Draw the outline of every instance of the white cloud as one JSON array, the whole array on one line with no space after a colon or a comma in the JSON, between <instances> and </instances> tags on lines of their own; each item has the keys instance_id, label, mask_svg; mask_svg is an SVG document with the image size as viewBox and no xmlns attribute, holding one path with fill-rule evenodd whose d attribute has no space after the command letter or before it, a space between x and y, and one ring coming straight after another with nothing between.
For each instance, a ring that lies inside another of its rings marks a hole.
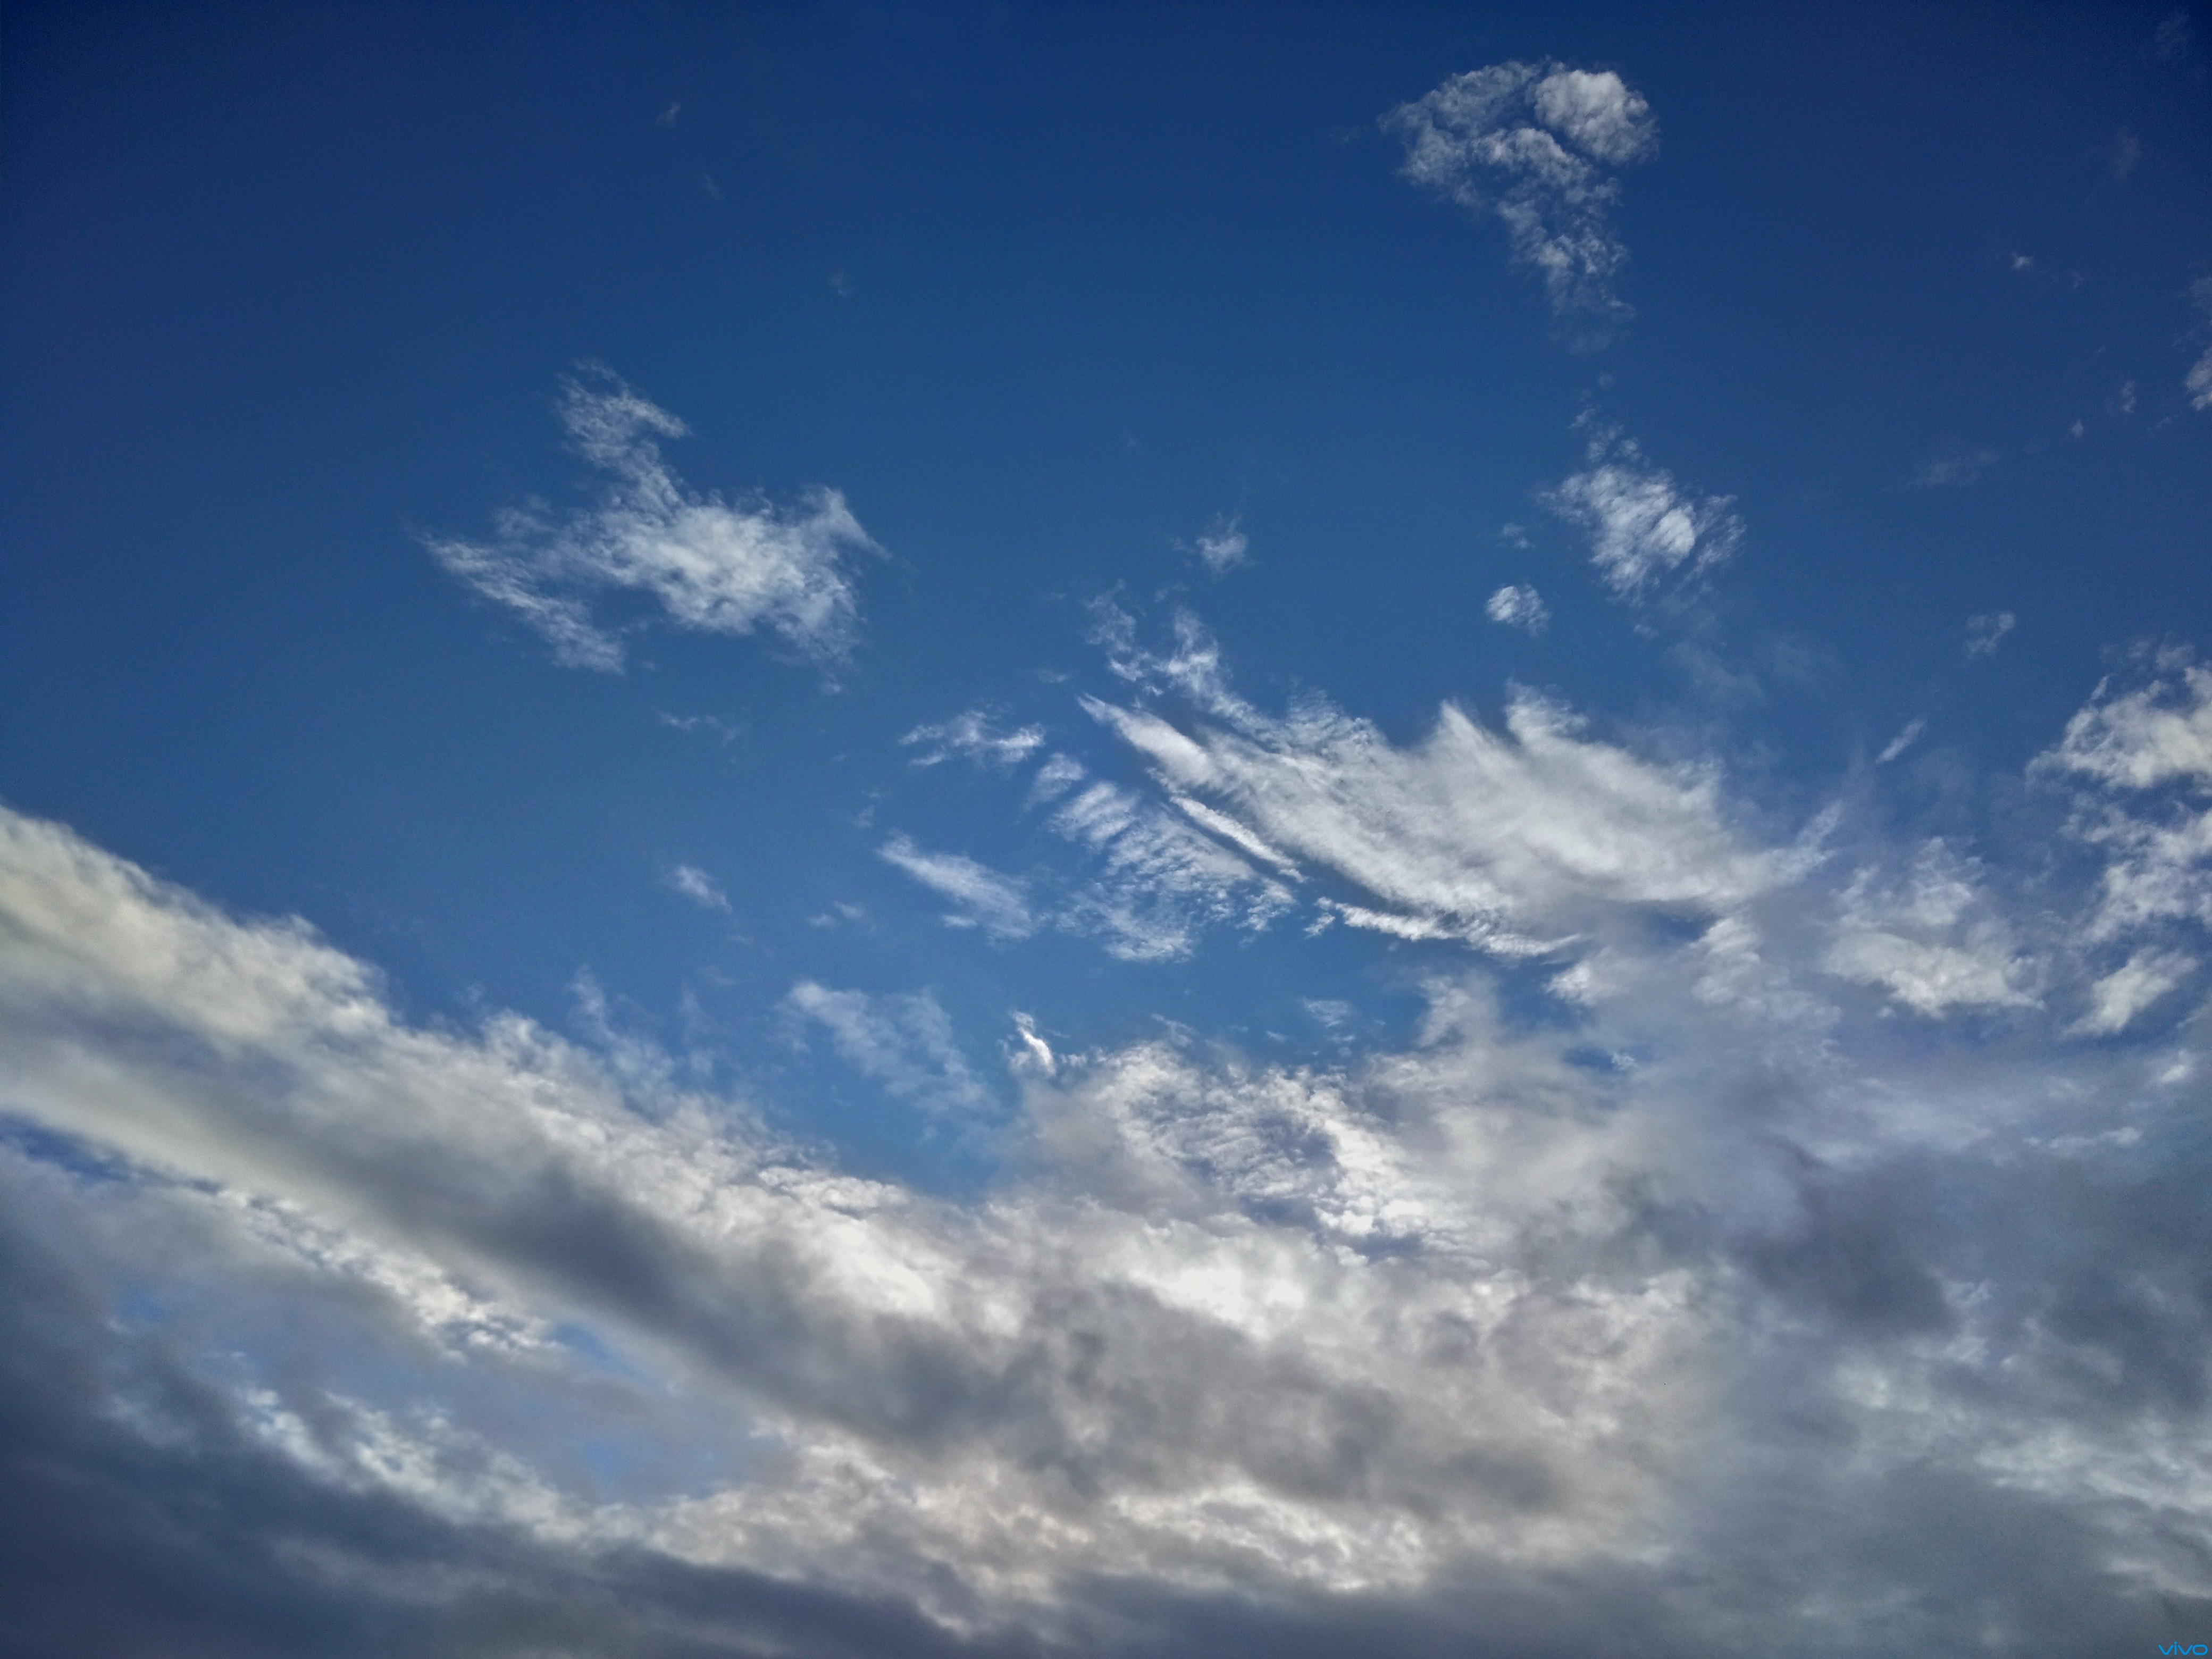
<instances>
[{"instance_id":1,"label":"white cloud","mask_svg":"<svg viewBox=\"0 0 2212 1659\"><path fill-rule=\"evenodd\" d=\"M1862 872L1842 896L1834 932L1823 965L1838 977L1882 988L1896 1002L1923 1016L1940 1017L1956 1008L2027 1007L2037 1000L2022 985L2029 967L2013 950L2005 929L1975 884L1974 868L1938 838L1923 846L1904 881L1883 886L1871 871Z\"/></svg>"},{"instance_id":2,"label":"white cloud","mask_svg":"<svg viewBox=\"0 0 2212 1659\"><path fill-rule=\"evenodd\" d=\"M2188 919L2212 925L2212 808L2204 803L2212 792L2212 670L2171 656L2156 660L2156 678L2130 691L2116 692L2108 679L2070 720L2059 743L2037 758L2034 769L2045 776L2087 781L2077 793L2070 830L2077 839L2106 854L2101 902L2090 933L2096 939L2110 939L2159 923Z\"/></svg>"},{"instance_id":3,"label":"white cloud","mask_svg":"<svg viewBox=\"0 0 2212 1659\"><path fill-rule=\"evenodd\" d=\"M1100 866L1064 914L1066 923L1103 939L1109 953L1128 960L1170 960L1188 955L1205 927L1224 924L1261 930L1290 907L1291 896L1279 883L1257 871L1246 859L1165 811L1110 783L1098 781L1082 789L1054 812L1048 823L1055 833L1094 852ZM1241 845L1248 839L1232 822L1207 824ZM1185 802L1184 811L1204 823L1202 804Z\"/></svg>"},{"instance_id":4,"label":"white cloud","mask_svg":"<svg viewBox=\"0 0 2212 1659\"><path fill-rule=\"evenodd\" d=\"M2179 664L2179 672L2122 695L2112 695L2110 680L2100 684L2090 702L2071 717L2059 744L2039 762L2044 767L2085 775L2108 785L2139 791L2176 781L2199 787L2212 783L2212 668Z\"/></svg>"},{"instance_id":5,"label":"white cloud","mask_svg":"<svg viewBox=\"0 0 2212 1659\"><path fill-rule=\"evenodd\" d=\"M1407 143L1406 175L1477 212L1493 214L1504 224L1516 260L1540 272L1554 313L1583 328L1585 340L1595 344L1633 313L1613 289L1627 254L1608 222L1620 188L1608 168L1644 159L1656 149L1656 129L1647 103L1614 73L1510 62L1460 75L1384 118Z\"/></svg>"},{"instance_id":6,"label":"white cloud","mask_svg":"<svg viewBox=\"0 0 2212 1659\"><path fill-rule=\"evenodd\" d=\"M1218 576L1249 561L1249 542L1237 516L1217 517L1197 541L1194 551L1210 573Z\"/></svg>"},{"instance_id":7,"label":"white cloud","mask_svg":"<svg viewBox=\"0 0 2212 1659\"><path fill-rule=\"evenodd\" d=\"M714 634L746 635L764 628L817 659L834 660L848 650L859 610L848 567L854 556L878 550L836 490L815 489L794 510L693 493L666 467L655 438L684 436L684 424L602 369L568 384L559 412L572 444L607 479L597 506L562 515L537 506L505 511L493 542L431 538L429 549L452 574L519 616L552 643L557 660L569 665L617 672L623 665L623 629L594 620L589 601L609 589L649 594L678 628Z\"/></svg>"},{"instance_id":8,"label":"white cloud","mask_svg":"<svg viewBox=\"0 0 2212 1659\"><path fill-rule=\"evenodd\" d=\"M795 986L785 1000L789 1010L827 1029L842 1058L896 1097L938 1111L972 1111L989 1105L989 1096L972 1073L955 1040L949 1017L930 993L875 996L853 990L838 991L806 980Z\"/></svg>"},{"instance_id":9,"label":"white cloud","mask_svg":"<svg viewBox=\"0 0 2212 1659\"><path fill-rule=\"evenodd\" d=\"M1838 976L1883 988L1899 1003L1923 1015L1937 1016L1957 1007L2032 1006L2035 1000L2015 984L2020 965L2001 945L1984 941L1967 946L1932 942L1879 929L1854 927L1839 931L1826 964Z\"/></svg>"},{"instance_id":10,"label":"white cloud","mask_svg":"<svg viewBox=\"0 0 2212 1659\"><path fill-rule=\"evenodd\" d=\"M1876 757L1876 765L1887 764L1897 759L1923 734L1928 723L1924 718L1915 718L1901 729Z\"/></svg>"},{"instance_id":11,"label":"white cloud","mask_svg":"<svg viewBox=\"0 0 2212 1659\"><path fill-rule=\"evenodd\" d=\"M280 1233L300 1322L352 1322L356 1349L404 1370L409 1322L442 1331L441 1364L483 1366L445 1414L398 1414L219 1341L200 1405L313 1480L594 1556L651 1555L908 1599L951 1626L1034 1613L1101 1574L1182 1587L1338 1591L1417 1587L1471 1556L1542 1566L1640 1546L1710 1396L1714 1313L1685 1267L1562 1259L1563 1239L1590 1252L1631 1215L1607 1172L1634 1144L1601 1116L1553 1109L1541 1090L1575 1087L1573 1070L1443 1022L1426 1056L1372 1076L1211 1066L1158 1042L1069 1062L1025 1040L1036 1177L963 1208L810 1164L737 1108L647 1084L636 1099L594 1057L512 1017L471 1036L406 1027L374 995L373 975L296 927L240 926L49 826L8 817L0 886L0 1015L11 1109L131 1159L130 1185L83 1210L140 1218L107 1235L137 1274L240 1275L246 1243L206 1243L187 1257L155 1212L189 1207L204 1236ZM787 1005L894 1093L964 1108L979 1092L933 1000L865 996L802 982ZM685 1468L663 1490L612 1502L563 1480L562 1423L580 1406L603 1431L689 1436ZM1540 1083L1514 1106L1486 1097L1516 1066ZM744 1449L742 1478L693 1474Z\"/></svg>"},{"instance_id":12,"label":"white cloud","mask_svg":"<svg viewBox=\"0 0 2212 1659\"><path fill-rule=\"evenodd\" d=\"M1064 754L1054 753L1040 766L1033 779L1029 798L1030 805L1042 805L1059 798L1088 775L1081 763Z\"/></svg>"},{"instance_id":13,"label":"white cloud","mask_svg":"<svg viewBox=\"0 0 2212 1659\"><path fill-rule=\"evenodd\" d=\"M1968 619L1966 633L1965 652L1969 659L1993 657L2002 641L2016 625L2016 617L2008 611L1974 617Z\"/></svg>"},{"instance_id":14,"label":"white cloud","mask_svg":"<svg viewBox=\"0 0 2212 1659\"><path fill-rule=\"evenodd\" d=\"M2072 1646L2170 1595L2207 1592L2197 1219L2197 1164L2160 1184L2129 1161L2200 1114L2185 1028L2155 1022L2156 981L2193 971L2163 945L2135 951L2085 1000L2134 1043L2064 1043L2027 997L2045 969L2011 939L2062 902L2039 887L2007 918L2002 883L1941 844L1853 880L1835 904L1789 858L1741 844L1710 769L1657 765L1525 698L1503 734L1462 719L1405 748L1322 704L1269 719L1231 696L1210 641L1188 629L1165 659L1125 653L1127 671L1202 718L1105 711L1164 783L1322 878L1403 883L1419 901L1340 904L1345 921L1415 933L1443 917L1437 873L1472 864L1516 917L1589 919L1601 941L1553 980L1575 1000L1567 1022L1509 1014L1502 972L1436 973L1412 1037L1337 1066L1279 1066L1183 1039L1058 1053L1020 1016L1008 1045L1022 1096L1008 1169L958 1202L840 1173L787 1145L743 1102L685 1092L674 1066L587 1051L509 1015L469 1032L400 1019L369 971L295 924L241 924L51 825L0 813L0 1094L11 1115L88 1149L64 1160L0 1139L0 1218L37 1228L90 1298L79 1340L123 1344L148 1297L167 1300L148 1343L192 1391L189 1437L147 1407L143 1371L61 1367L82 1416L137 1448L244 1443L318 1492L373 1497L384 1537L421 1521L465 1583L526 1547L650 1600L671 1564L901 1609L977 1643L1081 1647L1147 1597L1358 1610L1504 1605L1547 1586L1613 1609L1664 1581L1671 1651L1963 1651L2020 1577L2021 1532L2048 1540ZM799 984L786 1006L857 1066L918 1105L967 1111L982 1090L936 1001ZM2051 775L2094 791L2200 788L2185 741L2193 683L2171 667L2154 694L2101 692ZM1827 1001L1830 954L1905 1009L2014 1008L2006 1042ZM574 1443L641 1442L617 1494L580 1471ZM222 1496L202 1461L188 1477L193 1515ZM1978 1588L1970 1622L1944 1622L1962 1583ZM928 1650L921 1624L877 1646Z\"/></svg>"},{"instance_id":15,"label":"white cloud","mask_svg":"<svg viewBox=\"0 0 2212 1659\"><path fill-rule=\"evenodd\" d=\"M1678 488L1671 474L1647 461L1634 441L1602 431L1591 441L1588 469L1568 478L1544 497L1553 511L1589 533L1592 563L1616 597L1633 600L1643 596L1657 579L1678 570L1700 571L1726 560L1738 547L1744 532L1729 496L1697 498Z\"/></svg>"},{"instance_id":16,"label":"white cloud","mask_svg":"<svg viewBox=\"0 0 2212 1659\"><path fill-rule=\"evenodd\" d=\"M2091 1007L2072 1030L2085 1035L2112 1035L2124 1030L2135 1018L2180 985L2199 964L2195 958L2173 951L2137 951L2119 968L2097 981L2091 988Z\"/></svg>"},{"instance_id":17,"label":"white cloud","mask_svg":"<svg viewBox=\"0 0 2212 1659\"><path fill-rule=\"evenodd\" d=\"M1010 732L999 732L985 710L970 709L943 723L917 726L900 739L902 744L921 746L912 763L921 767L933 766L957 755L979 763L1003 769L1019 763L1045 743L1043 729L1032 725Z\"/></svg>"},{"instance_id":18,"label":"white cloud","mask_svg":"<svg viewBox=\"0 0 2212 1659\"><path fill-rule=\"evenodd\" d=\"M727 913L731 908L726 893L708 873L694 866L678 864L669 872L669 883L673 890L702 908Z\"/></svg>"},{"instance_id":19,"label":"white cloud","mask_svg":"<svg viewBox=\"0 0 2212 1659\"><path fill-rule=\"evenodd\" d=\"M1171 655L1149 658L1129 646L1119 660L1126 677L1178 690L1207 718L1178 726L1154 714L1086 699L1085 707L1145 758L1167 793L1206 803L1281 859L1320 864L1383 905L1337 907L1343 919L1421 937L1456 937L1507 951L1533 949L1540 936L1575 931L1598 905L1651 903L1724 911L1782 879L1787 860L1742 846L1725 825L1712 773L1656 765L1588 737L1568 711L1529 692L1516 696L1500 735L1447 704L1430 737L1410 749L1395 747L1371 725L1311 700L1282 720L1264 715L1225 690L1215 647L1191 618L1182 617Z\"/></svg>"},{"instance_id":20,"label":"white cloud","mask_svg":"<svg viewBox=\"0 0 2212 1659\"><path fill-rule=\"evenodd\" d=\"M1498 589L1486 602L1486 613L1494 623L1521 629L1532 635L1540 634L1547 626L1551 617L1547 606L1532 585L1507 585Z\"/></svg>"},{"instance_id":21,"label":"white cloud","mask_svg":"<svg viewBox=\"0 0 2212 1659\"><path fill-rule=\"evenodd\" d=\"M960 907L957 914L946 919L959 925L979 927L995 938L1014 939L1026 937L1036 929L1022 884L963 855L926 853L904 835L896 835L879 849L879 856Z\"/></svg>"}]
</instances>

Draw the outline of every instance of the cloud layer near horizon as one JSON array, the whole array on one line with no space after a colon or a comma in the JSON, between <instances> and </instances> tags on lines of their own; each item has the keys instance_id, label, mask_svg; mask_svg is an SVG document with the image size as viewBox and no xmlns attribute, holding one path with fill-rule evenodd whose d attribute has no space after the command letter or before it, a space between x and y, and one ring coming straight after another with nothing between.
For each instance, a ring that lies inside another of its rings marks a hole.
<instances>
[{"instance_id":1,"label":"cloud layer near horizon","mask_svg":"<svg viewBox=\"0 0 2212 1659\"><path fill-rule=\"evenodd\" d=\"M1157 770L1256 842L1502 949L1508 927L1577 929L1545 967L1565 1021L1509 1018L1493 970L1438 964L1414 1040L1329 1067L1271 1066L1180 1038L1058 1057L1022 1026L1001 1180L964 1204L842 1174L779 1139L742 1103L686 1090L672 1060L627 1039L594 1053L506 1015L465 1032L406 1024L368 969L294 924L240 923L47 823L0 817L0 1086L16 1130L0 1161L21 1274L56 1250L98 1319L52 1313L46 1279L9 1300L21 1352L67 1350L103 1382L74 1408L19 1374L11 1406L203 1486L217 1466L448 1530L456 1565L509 1597L682 1570L821 1597L842 1617L900 1608L902 1641L1146 1646L1126 1591L1237 1607L1230 1644L1261 1647L1270 1607L1361 1607L1415 1626L1455 1595L1640 1595L1657 1652L1941 1647L1990 1630L2148 1641L2203 1607L2212 1282L2192 983L2204 796L2206 676L2182 662L2098 694L2042 761L2086 850L2118 848L2078 901L2110 933L2078 950L1959 853L1854 840L1833 872L1733 827L1715 773L1656 769L1533 705L1501 739L1463 721L1404 751L1326 709L1278 723L1233 698L1202 635L1164 658L1122 658L1132 681L1193 699L1213 727L1101 704L1091 712ZM980 1085L941 1007L803 984L792 1012L915 1100L959 1107ZM1606 852L1609 824L1678 854L1626 861ZM1421 874L1442 859L1483 884L1479 902ZM692 1616L647 1596L634 1636ZM1558 797L1580 825L1570 846L1536 804Z\"/></svg>"}]
</instances>

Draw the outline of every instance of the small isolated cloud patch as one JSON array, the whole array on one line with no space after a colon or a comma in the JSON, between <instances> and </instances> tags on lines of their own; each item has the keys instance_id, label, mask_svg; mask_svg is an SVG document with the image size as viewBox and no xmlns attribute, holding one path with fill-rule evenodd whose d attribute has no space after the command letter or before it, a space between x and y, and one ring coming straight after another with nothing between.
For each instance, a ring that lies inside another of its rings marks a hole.
<instances>
[{"instance_id":1,"label":"small isolated cloud patch","mask_svg":"<svg viewBox=\"0 0 2212 1659\"><path fill-rule=\"evenodd\" d=\"M1953 449L1929 460L1914 472L1908 482L1913 489L1928 489L1969 486L1976 483L2002 459L1997 452L1986 447Z\"/></svg>"},{"instance_id":2,"label":"small isolated cloud patch","mask_svg":"<svg viewBox=\"0 0 2212 1659\"><path fill-rule=\"evenodd\" d=\"M1005 769L1022 762L1046 742L1043 729L1032 725L1006 732L996 729L990 715L981 709L971 709L940 724L919 726L901 738L901 744L918 749L911 764L928 768L956 756L982 765Z\"/></svg>"},{"instance_id":3,"label":"small isolated cloud patch","mask_svg":"<svg viewBox=\"0 0 2212 1659\"><path fill-rule=\"evenodd\" d=\"M1587 470L1571 477L1543 497L1553 512L1588 533L1593 565L1617 599L1639 599L1659 578L1678 570L1701 571L1732 555L1741 541L1742 526L1728 496L1698 497L1679 487L1670 473L1649 463L1634 441L1605 431L1591 441Z\"/></svg>"},{"instance_id":4,"label":"small isolated cloud patch","mask_svg":"<svg viewBox=\"0 0 2212 1659\"><path fill-rule=\"evenodd\" d=\"M1916 718L1908 723L1878 755L1875 764L1880 765L1887 764L1899 758L1925 731L1928 723L1924 718Z\"/></svg>"},{"instance_id":5,"label":"small isolated cloud patch","mask_svg":"<svg viewBox=\"0 0 2212 1659\"><path fill-rule=\"evenodd\" d=\"M1577 325L1584 344L1600 344L1633 313L1613 289L1627 252L1609 223L1620 187L1610 169L1646 159L1658 146L1656 124L1647 102L1615 73L1510 62L1459 75L1383 118L1407 145L1405 176L1504 225L1516 261L1540 273L1554 314Z\"/></svg>"},{"instance_id":6,"label":"small isolated cloud patch","mask_svg":"<svg viewBox=\"0 0 2212 1659\"><path fill-rule=\"evenodd\" d=\"M428 549L452 574L514 613L548 640L562 665L618 672L625 661L621 632L595 621L589 601L605 590L627 590L650 595L674 625L690 631L743 636L764 628L816 660L835 661L848 653L859 606L848 566L855 555L880 551L835 489L811 489L794 509L693 492L665 465L656 439L684 436L684 424L604 369L590 368L564 387L559 415L572 445L606 480L596 506L562 515L533 504L504 511L491 542L429 538Z\"/></svg>"},{"instance_id":7,"label":"small isolated cloud patch","mask_svg":"<svg viewBox=\"0 0 2212 1659\"><path fill-rule=\"evenodd\" d=\"M1969 659L1982 659L1993 656L2002 641L2016 626L2016 617L2008 611L1972 617L1967 623L1965 652Z\"/></svg>"},{"instance_id":8,"label":"small isolated cloud patch","mask_svg":"<svg viewBox=\"0 0 2212 1659\"><path fill-rule=\"evenodd\" d=\"M727 913L731 908L726 895L716 882L702 870L687 864L679 864L672 870L668 878L669 885L677 892L702 908Z\"/></svg>"},{"instance_id":9,"label":"small isolated cloud patch","mask_svg":"<svg viewBox=\"0 0 2212 1659\"><path fill-rule=\"evenodd\" d=\"M1532 635L1541 634L1549 623L1550 615L1547 606L1532 585L1507 585L1498 589L1486 602L1486 613L1491 620L1503 625L1517 628Z\"/></svg>"},{"instance_id":10,"label":"small isolated cloud patch","mask_svg":"<svg viewBox=\"0 0 2212 1659\"><path fill-rule=\"evenodd\" d=\"M1249 561L1250 544L1237 516L1218 516L1196 542L1192 551L1211 574L1219 576Z\"/></svg>"}]
</instances>

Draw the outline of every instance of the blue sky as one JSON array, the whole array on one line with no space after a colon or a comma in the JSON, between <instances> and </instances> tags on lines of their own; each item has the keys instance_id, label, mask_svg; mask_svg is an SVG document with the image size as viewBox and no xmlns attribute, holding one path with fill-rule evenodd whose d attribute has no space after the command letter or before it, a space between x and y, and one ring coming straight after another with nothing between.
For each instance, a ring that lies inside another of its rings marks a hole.
<instances>
[{"instance_id":1,"label":"blue sky","mask_svg":"<svg viewBox=\"0 0 2212 1659\"><path fill-rule=\"evenodd\" d=\"M21 1650L518 1653L2040 1653L2212 1639L2204 1040L2212 850L2212 20L2189 6L1970 8L149 8L11 5L0 76L0 1107L10 1487L57 1522L4 1548Z\"/></svg>"}]
</instances>

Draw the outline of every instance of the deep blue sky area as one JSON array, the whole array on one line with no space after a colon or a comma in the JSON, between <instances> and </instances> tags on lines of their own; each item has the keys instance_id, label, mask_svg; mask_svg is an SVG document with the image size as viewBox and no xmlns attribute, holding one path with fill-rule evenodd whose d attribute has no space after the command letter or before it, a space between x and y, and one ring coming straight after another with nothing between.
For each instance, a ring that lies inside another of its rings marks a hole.
<instances>
[{"instance_id":1,"label":"deep blue sky area","mask_svg":"<svg viewBox=\"0 0 2212 1659\"><path fill-rule=\"evenodd\" d=\"M130 5L0 7L0 813L66 826L79 874L124 860L168 884L131 900L241 939L289 917L360 965L397 1029L489 1066L508 1012L558 1036L657 1125L681 1090L906 1195L976 1206L1039 1179L1160 1229L1200 1201L1098 1151L1097 1123L1146 1124L1258 1228L1303 1228L1309 1176L1251 1173L1327 1143L1355 1187L1382 1166L1281 1103L1319 1079L1438 1160L1460 1130L1418 1127L1437 1055L1498 1042L1434 1090L1629 1122L1661 1073L1729 1122L1659 1116L1648 1145L1731 1146L1754 1102L1986 1100L2092 1060L2193 1089L2212 758L2212 21L2199 5ZM1983 1178L1929 1164L1860 1203L1821 1183L1877 1159L1825 1115L1737 1222L1689 1176L1656 1238L1844 1323L1933 1332L1979 1292L1903 1215ZM543 1310L581 1391L515 1405L505 1374L451 1382L452 1422L578 1424L554 1484L704 1492L791 1425L717 1438L704 1395L591 1428L599 1400L724 1364L601 1322L586 1293ZM1017 1592L920 1543L952 1582L736 1547L683 1560L881 1601L934 1640L1114 1645L1060 1561ZM1455 1600L1512 1556L1471 1520L1421 1566L1224 1568L1205 1593L1295 1601L1408 1594L1402 1651L1466 1628ZM210 1190L262 1191L232 1167L172 1165L0 1077L26 1168L93 1170L125 1154ZM445 1400L336 1313L293 1346L386 1402ZM117 1267L149 1330L282 1322L242 1289L188 1316ZM1826 1057L1802 1075L1700 1023L1756 1007L1751 1026ZM1169 1558L1099 1534L1079 1567L1158 1586ZM2150 1283L2088 1219L2081 1284ZM474 1296L556 1279L453 1262ZM593 1295L659 1307L614 1253ZM1942 1632L1868 1618L1865 1651ZM2089 1330L2088 1301L2008 1329ZM2040 1148L2106 1132L2038 1119ZM1932 1160L1999 1131L1929 1133ZM849 1445L890 1443L848 1401Z\"/></svg>"}]
</instances>

